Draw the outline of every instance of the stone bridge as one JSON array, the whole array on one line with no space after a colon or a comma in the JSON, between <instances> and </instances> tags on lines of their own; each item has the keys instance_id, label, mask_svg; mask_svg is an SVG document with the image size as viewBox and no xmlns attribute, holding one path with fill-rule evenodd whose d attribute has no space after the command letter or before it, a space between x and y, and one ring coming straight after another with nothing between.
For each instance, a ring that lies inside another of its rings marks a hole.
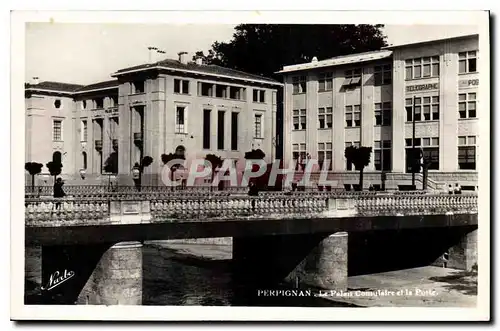
<instances>
[{"instance_id":1,"label":"stone bridge","mask_svg":"<svg viewBox=\"0 0 500 331\"><path fill-rule=\"evenodd\" d=\"M141 249L143 241L188 238L233 237L233 262L235 278L265 283L286 280L321 288L346 288L348 274L382 271L387 269L436 264L470 270L476 262L477 194L454 195L417 193L395 194L369 192L361 194L322 192L303 192L287 195L280 192L269 193L256 197L234 194L230 196L210 193L167 196L165 192L161 194L150 193L138 195L119 193L112 195L76 199L28 198L25 202L26 277L33 288L33 295L26 298L26 303L140 304L142 297L142 256ZM55 278L65 282L50 289ZM403 261L396 254L405 253Z\"/></svg>"}]
</instances>

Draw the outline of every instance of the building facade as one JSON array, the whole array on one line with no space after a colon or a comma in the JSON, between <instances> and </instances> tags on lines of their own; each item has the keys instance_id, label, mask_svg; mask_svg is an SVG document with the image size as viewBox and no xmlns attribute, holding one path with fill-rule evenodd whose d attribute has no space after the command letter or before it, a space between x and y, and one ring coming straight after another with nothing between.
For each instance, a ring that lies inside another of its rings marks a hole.
<instances>
[{"instance_id":1,"label":"building facade","mask_svg":"<svg viewBox=\"0 0 500 331\"><path fill-rule=\"evenodd\" d=\"M321 163L325 160L331 160L329 177L337 181L337 185L349 189L358 183L358 173L351 164L347 164L344 154L345 147L352 145L372 147L371 163L365 168L364 186L384 187L388 189L396 189L411 184L409 149L413 144L422 149L425 158L430 161L428 174L431 186L459 183L464 189L477 190L478 133L479 99L478 34L460 37L389 47L382 50L345 56L319 61L315 57L311 63L286 66L280 72L284 77L284 158L296 162L300 159L315 158ZM415 141L413 142L413 116L415 116ZM422 181L420 174L417 183Z\"/></svg>"},{"instance_id":2,"label":"building facade","mask_svg":"<svg viewBox=\"0 0 500 331\"><path fill-rule=\"evenodd\" d=\"M153 164L145 169L145 185L156 185L161 183L160 174L162 170L161 154L182 153L188 162L194 159L204 158L208 154L215 154L224 159L234 159L238 167L244 167L244 153L254 149L261 149L265 154L265 160L269 162L276 157L276 128L277 90L282 84L274 80L222 67L187 61L187 53L181 52L178 60L165 60L120 70L112 74L113 80L85 86L48 82L26 84L26 160L45 164L55 158L60 158L63 164L63 177L76 182L83 180L87 183L105 178L102 174L110 171L119 174L120 183L131 184L131 168L145 156L153 157ZM85 180L81 175L84 171Z\"/></svg>"}]
</instances>

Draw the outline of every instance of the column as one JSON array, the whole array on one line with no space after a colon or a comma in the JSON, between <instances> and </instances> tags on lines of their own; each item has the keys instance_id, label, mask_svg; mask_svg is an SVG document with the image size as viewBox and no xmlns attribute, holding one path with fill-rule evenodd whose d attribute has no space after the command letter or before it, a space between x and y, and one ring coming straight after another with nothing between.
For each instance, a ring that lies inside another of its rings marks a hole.
<instances>
[{"instance_id":1,"label":"column","mask_svg":"<svg viewBox=\"0 0 500 331\"><path fill-rule=\"evenodd\" d=\"M306 124L306 151L310 154L311 158L317 159L318 149L318 81L318 77L316 73L310 73L307 77L306 109L306 117L307 115Z\"/></svg>"},{"instance_id":2,"label":"column","mask_svg":"<svg viewBox=\"0 0 500 331\"><path fill-rule=\"evenodd\" d=\"M102 149L102 158L103 168L104 166L106 161L110 155L112 151L112 144L111 125L110 120L108 115L105 115L103 119L103 131L102 138L103 136Z\"/></svg>"},{"instance_id":3,"label":"column","mask_svg":"<svg viewBox=\"0 0 500 331\"><path fill-rule=\"evenodd\" d=\"M340 70L336 70L333 81L333 128L332 132L333 154L333 171L345 171L345 160L344 156L345 144L345 98L344 94L341 90L344 79L343 75Z\"/></svg>"},{"instance_id":4,"label":"column","mask_svg":"<svg viewBox=\"0 0 500 331\"><path fill-rule=\"evenodd\" d=\"M208 107L204 106L208 109L211 109L210 118L210 134L211 132L210 139L210 151L217 151L217 135L218 129L217 131L218 121L218 111L217 107ZM240 148L240 143L239 146Z\"/></svg>"},{"instance_id":5,"label":"column","mask_svg":"<svg viewBox=\"0 0 500 331\"><path fill-rule=\"evenodd\" d=\"M439 95L440 101L439 143L439 161L440 165L439 170L446 172L452 172L457 171L458 163L458 101L458 57L457 53L452 53L449 41L444 46L444 54L440 58L440 91Z\"/></svg>"},{"instance_id":6,"label":"column","mask_svg":"<svg viewBox=\"0 0 500 331\"><path fill-rule=\"evenodd\" d=\"M283 152L284 166L287 168L292 159L292 126L293 94L293 86L291 83L291 77L285 77L284 82L283 109L283 134L284 136L282 140L283 142L282 146Z\"/></svg>"},{"instance_id":7,"label":"column","mask_svg":"<svg viewBox=\"0 0 500 331\"><path fill-rule=\"evenodd\" d=\"M116 305L142 305L142 299L143 268L142 261L142 244L139 242L123 242L115 245L108 249L104 254L78 297L77 304Z\"/></svg>"},{"instance_id":8,"label":"column","mask_svg":"<svg viewBox=\"0 0 500 331\"><path fill-rule=\"evenodd\" d=\"M129 105L128 98L130 91L130 83L124 83L119 85L118 98L119 123L118 134L118 148L119 152L118 156L119 160L118 171L119 171L118 180L118 185L133 185L133 182L130 173L132 166L131 155L133 140L131 125L132 118L131 109Z\"/></svg>"},{"instance_id":9,"label":"column","mask_svg":"<svg viewBox=\"0 0 500 331\"><path fill-rule=\"evenodd\" d=\"M393 100L392 123L392 172L405 173L405 142L404 133L406 112L405 109L405 81L404 79L405 63L403 58L402 60L400 51L395 50L393 53L394 62L393 63Z\"/></svg>"},{"instance_id":10,"label":"column","mask_svg":"<svg viewBox=\"0 0 500 331\"><path fill-rule=\"evenodd\" d=\"M368 147L373 147L374 143L374 102L373 98L374 92L374 88L373 84L366 84L371 79L372 79L374 67L364 67L363 71L361 93L361 123L360 142L361 146ZM365 169L365 171L372 171L375 169L374 162L374 153L372 150L372 153L370 161L371 161Z\"/></svg>"}]
</instances>

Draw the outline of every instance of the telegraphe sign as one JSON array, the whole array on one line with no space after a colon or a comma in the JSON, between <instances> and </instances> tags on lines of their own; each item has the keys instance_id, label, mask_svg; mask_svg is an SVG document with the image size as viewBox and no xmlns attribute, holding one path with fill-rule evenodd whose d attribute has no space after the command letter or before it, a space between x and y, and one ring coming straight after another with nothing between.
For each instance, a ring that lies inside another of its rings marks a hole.
<instances>
[{"instance_id":1,"label":"telegraphe sign","mask_svg":"<svg viewBox=\"0 0 500 331\"><path fill-rule=\"evenodd\" d=\"M406 86L406 92L410 92L421 91L430 90L439 89L439 83L434 83L430 84L422 84L416 85Z\"/></svg>"},{"instance_id":2,"label":"telegraphe sign","mask_svg":"<svg viewBox=\"0 0 500 331\"><path fill-rule=\"evenodd\" d=\"M464 80L460 80L459 83L459 88L465 88L477 86L479 85L479 79L468 79Z\"/></svg>"}]
</instances>

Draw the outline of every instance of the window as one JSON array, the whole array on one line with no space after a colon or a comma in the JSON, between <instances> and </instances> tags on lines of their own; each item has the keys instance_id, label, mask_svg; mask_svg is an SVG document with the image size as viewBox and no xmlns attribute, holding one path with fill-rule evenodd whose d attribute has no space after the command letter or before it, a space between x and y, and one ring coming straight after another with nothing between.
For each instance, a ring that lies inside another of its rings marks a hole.
<instances>
[{"instance_id":1,"label":"window","mask_svg":"<svg viewBox=\"0 0 500 331\"><path fill-rule=\"evenodd\" d=\"M439 77L439 63L440 61L439 56L433 56L431 57L425 57L405 60L405 74L406 80L417 79L429 77Z\"/></svg>"},{"instance_id":2,"label":"window","mask_svg":"<svg viewBox=\"0 0 500 331\"><path fill-rule=\"evenodd\" d=\"M255 114L254 119L254 138L262 138L262 114Z\"/></svg>"},{"instance_id":3,"label":"window","mask_svg":"<svg viewBox=\"0 0 500 331\"><path fill-rule=\"evenodd\" d=\"M333 119L332 121L333 108L331 107L327 107L325 108L319 108L318 110L319 128L321 129L332 128Z\"/></svg>"},{"instance_id":4,"label":"window","mask_svg":"<svg viewBox=\"0 0 500 331\"><path fill-rule=\"evenodd\" d=\"M238 117L239 113L237 112L232 112L231 123L231 150L236 151L234 150L238 150Z\"/></svg>"},{"instance_id":5,"label":"window","mask_svg":"<svg viewBox=\"0 0 500 331\"><path fill-rule=\"evenodd\" d=\"M318 143L318 163L321 169L323 169L323 165L326 159L327 163L328 161L328 166L327 170L332 170L333 166L332 157L332 145L331 141L326 143Z\"/></svg>"},{"instance_id":6,"label":"window","mask_svg":"<svg viewBox=\"0 0 500 331\"><path fill-rule=\"evenodd\" d=\"M293 110L293 129L296 130L305 130L306 128L306 109L301 109L299 110Z\"/></svg>"},{"instance_id":7,"label":"window","mask_svg":"<svg viewBox=\"0 0 500 331\"><path fill-rule=\"evenodd\" d=\"M476 136L458 136L458 163L459 169L464 170L476 170Z\"/></svg>"},{"instance_id":8,"label":"window","mask_svg":"<svg viewBox=\"0 0 500 331\"><path fill-rule=\"evenodd\" d=\"M174 93L185 94L189 94L189 81L187 80L174 79Z\"/></svg>"},{"instance_id":9,"label":"window","mask_svg":"<svg viewBox=\"0 0 500 331\"><path fill-rule=\"evenodd\" d=\"M392 167L391 160L392 162L391 155L391 140L385 140L381 141L374 141L374 158L375 170L390 171Z\"/></svg>"},{"instance_id":10,"label":"window","mask_svg":"<svg viewBox=\"0 0 500 331\"><path fill-rule=\"evenodd\" d=\"M60 99L56 99L54 102L54 106L57 110L58 109L61 107L61 101Z\"/></svg>"},{"instance_id":11,"label":"window","mask_svg":"<svg viewBox=\"0 0 500 331\"><path fill-rule=\"evenodd\" d=\"M81 123L81 141L87 141L88 133L87 120L82 120Z\"/></svg>"},{"instance_id":12,"label":"window","mask_svg":"<svg viewBox=\"0 0 500 331\"><path fill-rule=\"evenodd\" d=\"M244 88L232 86L230 86L229 89L229 95L230 99L237 100L243 100L244 98L242 97L243 95Z\"/></svg>"},{"instance_id":13,"label":"window","mask_svg":"<svg viewBox=\"0 0 500 331\"><path fill-rule=\"evenodd\" d=\"M381 103L375 103L375 125L390 126L391 124L392 111L391 108L391 102L385 102Z\"/></svg>"},{"instance_id":14,"label":"window","mask_svg":"<svg viewBox=\"0 0 500 331\"><path fill-rule=\"evenodd\" d=\"M111 98L113 108L114 107L118 106L118 96L112 96Z\"/></svg>"},{"instance_id":15,"label":"window","mask_svg":"<svg viewBox=\"0 0 500 331\"><path fill-rule=\"evenodd\" d=\"M405 100L406 116L406 121L413 121L413 111L415 116L415 121L424 121L439 120L440 115L439 108L439 96L427 96L425 97L420 97L408 98Z\"/></svg>"},{"instance_id":16,"label":"window","mask_svg":"<svg viewBox=\"0 0 500 331\"><path fill-rule=\"evenodd\" d=\"M53 120L53 140L56 141L62 141L62 120Z\"/></svg>"},{"instance_id":17,"label":"window","mask_svg":"<svg viewBox=\"0 0 500 331\"><path fill-rule=\"evenodd\" d=\"M217 147L219 150L223 150L224 148L224 127L225 111L218 111L218 119L217 138Z\"/></svg>"},{"instance_id":18,"label":"window","mask_svg":"<svg viewBox=\"0 0 500 331\"><path fill-rule=\"evenodd\" d=\"M210 149L210 142L211 134L210 136L211 128L211 109L204 109L203 112L203 148L206 149Z\"/></svg>"},{"instance_id":19,"label":"window","mask_svg":"<svg viewBox=\"0 0 500 331\"><path fill-rule=\"evenodd\" d=\"M361 119L360 121L361 110L360 105L348 105L350 106L346 106L345 110L346 120L346 127L360 127L360 125Z\"/></svg>"},{"instance_id":20,"label":"window","mask_svg":"<svg viewBox=\"0 0 500 331\"><path fill-rule=\"evenodd\" d=\"M185 107L183 106L177 106L176 109L176 125L175 132L178 133L185 133L185 128L186 130L185 123Z\"/></svg>"},{"instance_id":21,"label":"window","mask_svg":"<svg viewBox=\"0 0 500 331\"><path fill-rule=\"evenodd\" d=\"M306 150L306 145L305 143L301 143L299 144L293 144L292 147L292 154L294 162L295 163L297 164L296 170L298 167L298 162L302 162L306 159L307 155Z\"/></svg>"},{"instance_id":22,"label":"window","mask_svg":"<svg viewBox=\"0 0 500 331\"><path fill-rule=\"evenodd\" d=\"M346 142L345 144L345 148L352 146L359 147L360 147L360 142L358 141L354 141L356 142ZM346 170L353 170L353 164L346 159Z\"/></svg>"},{"instance_id":23,"label":"window","mask_svg":"<svg viewBox=\"0 0 500 331\"><path fill-rule=\"evenodd\" d=\"M307 93L306 92L306 76L297 76L292 78L293 88L293 94Z\"/></svg>"},{"instance_id":24,"label":"window","mask_svg":"<svg viewBox=\"0 0 500 331\"><path fill-rule=\"evenodd\" d=\"M227 98L227 86L223 85L216 85L216 97L219 98Z\"/></svg>"},{"instance_id":25,"label":"window","mask_svg":"<svg viewBox=\"0 0 500 331\"><path fill-rule=\"evenodd\" d=\"M387 85L392 83L392 71L391 66L392 65L388 64L387 65L377 66L374 67L374 85L376 86Z\"/></svg>"},{"instance_id":26,"label":"window","mask_svg":"<svg viewBox=\"0 0 500 331\"><path fill-rule=\"evenodd\" d=\"M264 103L265 101L265 90L261 90L255 89L253 91L253 102L257 102Z\"/></svg>"},{"instance_id":27,"label":"window","mask_svg":"<svg viewBox=\"0 0 500 331\"><path fill-rule=\"evenodd\" d=\"M423 159L430 163L428 169L435 170L439 170L439 137L426 138L415 138L415 145L416 149L421 150ZM405 139L406 151L406 166L407 172L411 172L411 163L412 138L407 138L409 139Z\"/></svg>"},{"instance_id":28,"label":"window","mask_svg":"<svg viewBox=\"0 0 500 331\"><path fill-rule=\"evenodd\" d=\"M144 93L145 91L144 81L136 81L132 83L133 89L133 93L135 94Z\"/></svg>"},{"instance_id":29,"label":"window","mask_svg":"<svg viewBox=\"0 0 500 331\"><path fill-rule=\"evenodd\" d=\"M476 93L461 93L463 94L459 94L459 102L458 106L459 110L459 118L462 119L471 118L475 118L477 117L476 110L476 104L477 100L476 97Z\"/></svg>"},{"instance_id":30,"label":"window","mask_svg":"<svg viewBox=\"0 0 500 331\"><path fill-rule=\"evenodd\" d=\"M53 153L52 158L52 162L57 163L62 163L62 156L61 152L57 151Z\"/></svg>"},{"instance_id":31,"label":"window","mask_svg":"<svg viewBox=\"0 0 500 331\"><path fill-rule=\"evenodd\" d=\"M342 85L346 88L354 88L357 86L361 85L361 77L362 71L359 67L358 69L353 69L345 71L345 79Z\"/></svg>"},{"instance_id":32,"label":"window","mask_svg":"<svg viewBox=\"0 0 500 331\"><path fill-rule=\"evenodd\" d=\"M200 87L200 95L202 96L206 96L213 97L214 95L214 84L208 83L199 83Z\"/></svg>"},{"instance_id":33,"label":"window","mask_svg":"<svg viewBox=\"0 0 500 331\"><path fill-rule=\"evenodd\" d=\"M318 90L319 92L330 91L333 89L333 74L331 73L320 73L318 79L319 86Z\"/></svg>"},{"instance_id":34,"label":"window","mask_svg":"<svg viewBox=\"0 0 500 331\"><path fill-rule=\"evenodd\" d=\"M477 51L469 51L467 52L463 52L459 53L459 72L460 74L465 73L470 73L477 72Z\"/></svg>"},{"instance_id":35,"label":"window","mask_svg":"<svg viewBox=\"0 0 500 331\"><path fill-rule=\"evenodd\" d=\"M104 107L104 98L98 98L94 99L95 104L95 108L98 109L103 109Z\"/></svg>"},{"instance_id":36,"label":"window","mask_svg":"<svg viewBox=\"0 0 500 331\"><path fill-rule=\"evenodd\" d=\"M82 152L82 169L87 169L87 154L84 150L84 152Z\"/></svg>"},{"instance_id":37,"label":"window","mask_svg":"<svg viewBox=\"0 0 500 331\"><path fill-rule=\"evenodd\" d=\"M86 100L82 100L82 109L86 109L87 105L87 104Z\"/></svg>"}]
</instances>

